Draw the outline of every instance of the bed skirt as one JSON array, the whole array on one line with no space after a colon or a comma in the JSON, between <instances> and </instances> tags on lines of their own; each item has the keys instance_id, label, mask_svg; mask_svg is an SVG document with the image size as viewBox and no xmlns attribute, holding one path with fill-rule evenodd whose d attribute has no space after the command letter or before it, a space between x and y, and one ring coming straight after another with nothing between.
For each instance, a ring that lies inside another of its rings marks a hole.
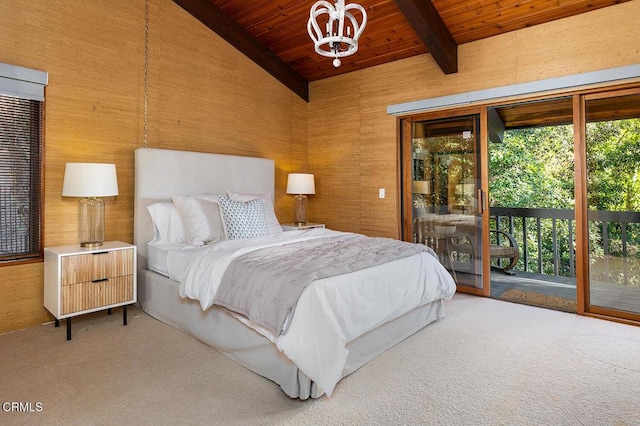
<instances>
[{"instance_id":1,"label":"bed skirt","mask_svg":"<svg viewBox=\"0 0 640 426\"><path fill-rule=\"evenodd\" d=\"M194 337L254 372L277 383L285 394L293 398L308 399L322 396L317 386L288 358L269 340L254 330L244 325L225 310L214 306L204 311L196 300L180 298L177 282L154 272L146 270L138 270L138 301L144 311L155 318ZM343 378L355 371L375 357L416 332L428 324L444 316L444 306L441 299L418 308L390 322L386 323L348 343L346 347L349 353L342 375Z\"/></svg>"}]
</instances>

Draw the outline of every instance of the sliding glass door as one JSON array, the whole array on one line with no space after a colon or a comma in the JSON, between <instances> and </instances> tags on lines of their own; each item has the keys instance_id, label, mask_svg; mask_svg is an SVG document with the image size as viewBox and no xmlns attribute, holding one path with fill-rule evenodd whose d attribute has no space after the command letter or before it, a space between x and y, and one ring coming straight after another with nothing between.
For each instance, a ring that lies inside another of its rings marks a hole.
<instances>
[{"instance_id":1,"label":"sliding glass door","mask_svg":"<svg viewBox=\"0 0 640 426\"><path fill-rule=\"evenodd\" d=\"M610 89L587 89L559 96L541 97L516 102L433 112L399 119L403 239L430 246L457 282L459 290L489 296L493 267L500 282L517 282L531 290L534 281L545 283L545 296L569 300L572 312L640 323L640 87L636 84ZM508 267L495 262L505 247L489 237L495 234L512 234L518 252ZM515 153L525 161L507 171L503 159ZM527 200L544 199L552 202L513 205L514 193ZM505 140L518 135L513 151L506 151ZM506 196L500 205L496 189L504 186ZM489 156L489 140L493 141L492 155L501 153L500 162ZM486 196L490 179L493 201ZM500 172L506 177L497 182ZM554 173L541 173L543 168ZM496 172L495 162L502 168Z\"/></svg>"},{"instance_id":2,"label":"sliding glass door","mask_svg":"<svg viewBox=\"0 0 640 426\"><path fill-rule=\"evenodd\" d=\"M410 219L405 221L404 239L429 246L436 252L441 262L450 272L459 286L480 291L482 287L482 207L483 197L480 182L480 153L479 114L428 120L407 120L403 126L404 131L403 192L403 217Z\"/></svg>"},{"instance_id":3,"label":"sliding glass door","mask_svg":"<svg viewBox=\"0 0 640 426\"><path fill-rule=\"evenodd\" d=\"M588 287L586 293L587 311L631 319L640 319L640 90L628 91L585 96L584 106L586 159L586 189L588 245Z\"/></svg>"}]
</instances>

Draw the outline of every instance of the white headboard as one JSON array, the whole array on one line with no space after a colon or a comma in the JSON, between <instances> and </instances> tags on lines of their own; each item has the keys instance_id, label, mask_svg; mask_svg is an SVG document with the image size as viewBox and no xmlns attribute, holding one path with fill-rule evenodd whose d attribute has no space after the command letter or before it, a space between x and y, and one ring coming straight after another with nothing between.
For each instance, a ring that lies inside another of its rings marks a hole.
<instances>
[{"instance_id":1,"label":"white headboard","mask_svg":"<svg viewBox=\"0 0 640 426\"><path fill-rule=\"evenodd\" d=\"M161 201L170 201L173 194L224 194L228 190L243 193L263 193L270 192L274 196L274 181L275 165L273 160L260 158L149 148L140 148L135 150L135 188L134 211L134 242L137 246L139 269L147 269L147 244L153 237L153 226L146 206Z\"/></svg>"}]
</instances>

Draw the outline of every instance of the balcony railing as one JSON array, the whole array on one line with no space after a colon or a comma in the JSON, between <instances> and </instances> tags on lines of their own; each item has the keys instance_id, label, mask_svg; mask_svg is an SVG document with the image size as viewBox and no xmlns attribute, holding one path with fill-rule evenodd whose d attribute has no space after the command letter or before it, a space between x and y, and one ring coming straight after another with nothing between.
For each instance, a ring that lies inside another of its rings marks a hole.
<instances>
[{"instance_id":1,"label":"balcony railing","mask_svg":"<svg viewBox=\"0 0 640 426\"><path fill-rule=\"evenodd\" d=\"M513 270L527 271L536 273L575 278L575 215L573 210L562 209L515 208L505 207L490 207L490 228L509 232L517 240L520 250L520 260ZM590 261L599 260L600 276L612 282L628 283L631 273L626 264L626 258L640 258L640 212L589 211L588 215L590 240ZM625 259L624 267L619 267L619 259Z\"/></svg>"}]
</instances>

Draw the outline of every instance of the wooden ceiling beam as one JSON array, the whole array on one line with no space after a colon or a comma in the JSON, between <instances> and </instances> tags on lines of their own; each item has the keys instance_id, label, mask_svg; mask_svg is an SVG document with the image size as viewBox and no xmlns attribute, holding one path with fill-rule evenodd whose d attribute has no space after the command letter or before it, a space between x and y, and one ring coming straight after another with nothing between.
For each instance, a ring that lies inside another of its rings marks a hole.
<instances>
[{"instance_id":1,"label":"wooden ceiling beam","mask_svg":"<svg viewBox=\"0 0 640 426\"><path fill-rule=\"evenodd\" d=\"M429 52L445 74L457 73L458 69L457 56L457 44L435 8L430 0L394 0L400 10L414 29L416 33L426 46Z\"/></svg>"},{"instance_id":2,"label":"wooden ceiling beam","mask_svg":"<svg viewBox=\"0 0 640 426\"><path fill-rule=\"evenodd\" d=\"M177 4L237 49L242 53L307 102L309 101L308 81L287 64L277 57L274 52L249 35L240 25L230 18L219 8L208 0L172 0Z\"/></svg>"}]
</instances>

